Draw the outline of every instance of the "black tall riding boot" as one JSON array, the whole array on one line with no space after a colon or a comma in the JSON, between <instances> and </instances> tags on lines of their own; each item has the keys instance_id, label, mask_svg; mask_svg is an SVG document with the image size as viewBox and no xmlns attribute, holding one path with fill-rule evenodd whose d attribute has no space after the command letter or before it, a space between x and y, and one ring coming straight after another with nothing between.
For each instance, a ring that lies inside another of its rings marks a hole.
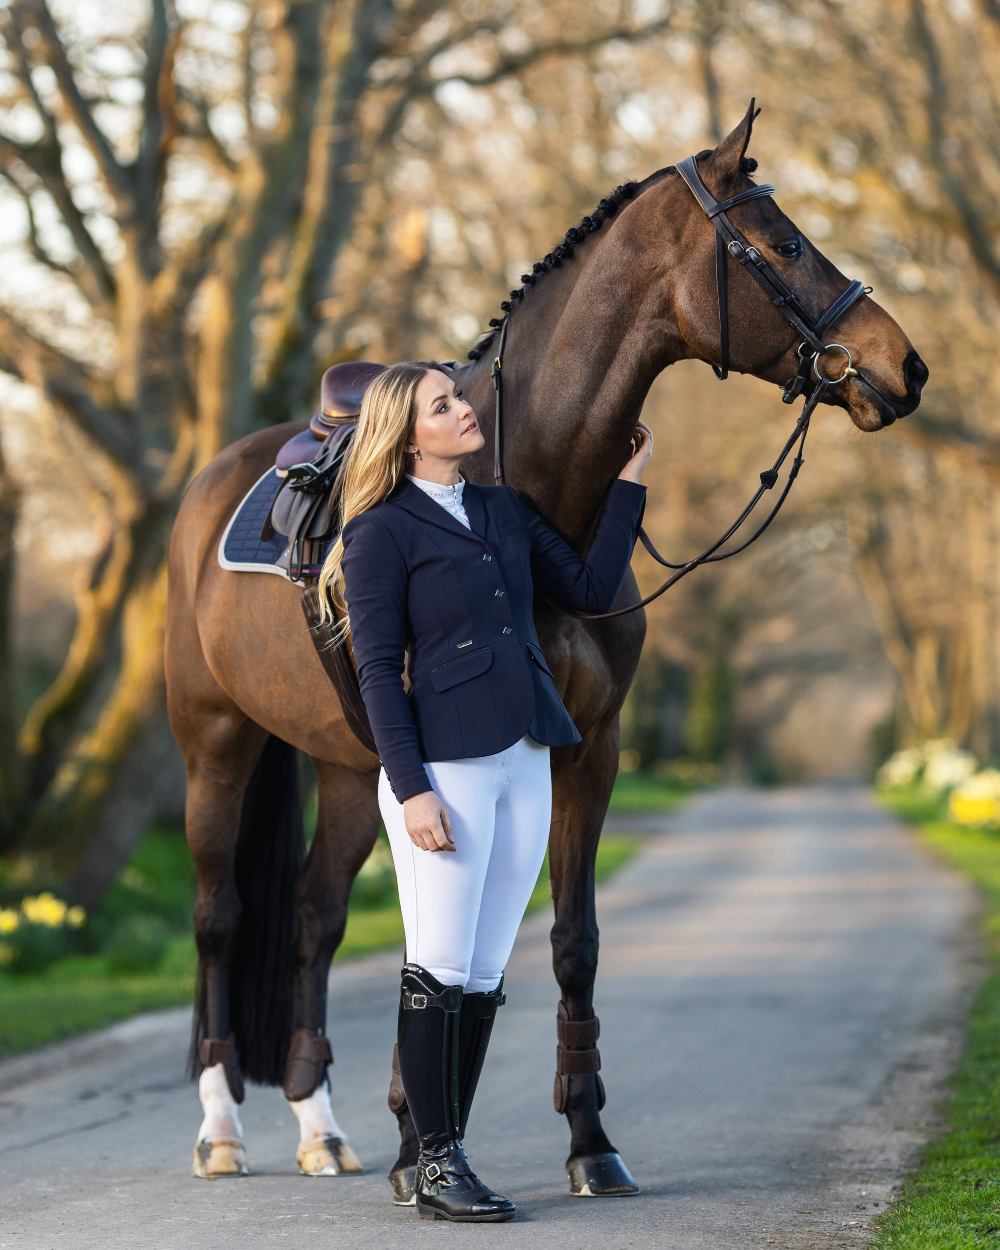
<instances>
[{"instance_id":1,"label":"black tall riding boot","mask_svg":"<svg viewBox=\"0 0 1000 1250\"><path fill-rule=\"evenodd\" d=\"M491 991L465 992L462 998L460 1016L459 1087L459 1137L464 1138L471 1108L483 1066L497 1010L506 1001L502 974L498 985Z\"/></svg>"},{"instance_id":2,"label":"black tall riding boot","mask_svg":"<svg viewBox=\"0 0 1000 1250\"><path fill-rule=\"evenodd\" d=\"M398 1038L398 1056L402 1085L419 1140L415 1185L416 1207L421 1218L463 1221L500 1221L510 1219L516 1209L513 1203L484 1184L473 1171L461 1141L459 1089L459 1038L462 986L443 984L419 964L408 962L402 967Z\"/></svg>"}]
</instances>

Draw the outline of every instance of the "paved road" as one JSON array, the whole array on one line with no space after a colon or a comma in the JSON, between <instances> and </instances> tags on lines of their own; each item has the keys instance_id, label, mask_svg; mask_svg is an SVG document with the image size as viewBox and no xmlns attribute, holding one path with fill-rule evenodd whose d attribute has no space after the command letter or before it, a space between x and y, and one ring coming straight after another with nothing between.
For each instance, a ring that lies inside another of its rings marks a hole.
<instances>
[{"instance_id":1,"label":"paved road","mask_svg":"<svg viewBox=\"0 0 1000 1250\"><path fill-rule=\"evenodd\" d=\"M243 1113L253 1177L211 1184L189 1176L191 1149L201 1114L195 1086L181 1079L189 1009L157 1013L0 1065L0 1246L29 1250L186 1250L200 1244L223 1250L278 1246L357 1247L376 1239L381 1250L445 1243L513 1247L655 1247L660 1250L857 1247L924 1136L934 1129L934 1099L960 1045L960 1015L980 970L975 941L976 897L966 884L923 851L899 824L872 806L860 789L831 787L759 792L733 788L698 797L683 812L651 823L644 850L600 893L601 973L597 998L608 1100L604 1122L643 1190L638 1196L602 1199L570 1197L562 1169L569 1136L551 1107L555 995L544 914L525 921L508 972L508 992L470 1126L468 1146L482 1174L520 1204L516 1222L474 1229L417 1220L414 1210L391 1206L384 1175L395 1156L395 1126L384 1104L399 962L395 953L336 966L331 977L335 1109L368 1171L352 1178L299 1177L294 1163L297 1123L278 1091L250 1086Z\"/></svg>"}]
</instances>

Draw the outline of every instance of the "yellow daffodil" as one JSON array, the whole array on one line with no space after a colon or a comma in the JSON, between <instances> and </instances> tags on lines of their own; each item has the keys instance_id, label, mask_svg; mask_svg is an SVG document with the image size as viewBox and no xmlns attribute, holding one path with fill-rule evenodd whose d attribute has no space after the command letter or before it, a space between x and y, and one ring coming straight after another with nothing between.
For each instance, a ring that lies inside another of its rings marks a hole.
<instances>
[{"instance_id":1,"label":"yellow daffodil","mask_svg":"<svg viewBox=\"0 0 1000 1250\"><path fill-rule=\"evenodd\" d=\"M986 768L969 778L952 792L949 799L949 815L960 824L1000 827L1000 770Z\"/></svg>"},{"instance_id":2,"label":"yellow daffodil","mask_svg":"<svg viewBox=\"0 0 1000 1250\"><path fill-rule=\"evenodd\" d=\"M50 891L45 891L35 896L27 896L21 900L21 910L27 920L33 923L55 928L60 927L63 923L66 915L67 907L66 903L55 897Z\"/></svg>"}]
</instances>

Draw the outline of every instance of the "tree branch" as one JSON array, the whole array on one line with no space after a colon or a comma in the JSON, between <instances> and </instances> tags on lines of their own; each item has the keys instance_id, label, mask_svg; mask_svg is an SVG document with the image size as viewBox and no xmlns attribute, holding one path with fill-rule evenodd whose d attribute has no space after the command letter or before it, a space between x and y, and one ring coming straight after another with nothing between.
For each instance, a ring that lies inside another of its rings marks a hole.
<instances>
[{"instance_id":1,"label":"tree branch","mask_svg":"<svg viewBox=\"0 0 1000 1250\"><path fill-rule=\"evenodd\" d=\"M374 146L381 146L397 131L407 107L415 100L433 94L438 87L446 83L461 82L476 86L487 86L514 75L547 56L569 56L591 51L614 39L625 39L631 42L638 41L671 26L672 18L666 17L639 29L619 28L580 40L554 40L539 44L520 54L511 54L500 58L492 70L482 75L462 74L447 74L433 78L426 73L431 60L446 48L438 44L420 56L399 75L386 76L376 87L399 85L404 87L384 119Z\"/></svg>"},{"instance_id":2,"label":"tree branch","mask_svg":"<svg viewBox=\"0 0 1000 1250\"><path fill-rule=\"evenodd\" d=\"M63 103L95 160L103 181L122 216L126 216L132 201L132 187L126 171L118 161L105 135L96 122L90 103L81 92L65 48L48 7L47 0L16 0L16 6L35 27L58 85Z\"/></svg>"},{"instance_id":3,"label":"tree branch","mask_svg":"<svg viewBox=\"0 0 1000 1250\"><path fill-rule=\"evenodd\" d=\"M19 10L11 8L1 18L5 42L13 57L14 70L42 126L43 138L38 143L21 143L9 136L0 133L0 159L7 162L20 161L37 177L53 201L78 250L83 268L76 280L81 293L95 309L110 317L116 291L115 281L102 253L90 233L83 216L72 197L64 167L64 154L55 119L45 105L35 86L23 36L24 29Z\"/></svg>"},{"instance_id":4,"label":"tree branch","mask_svg":"<svg viewBox=\"0 0 1000 1250\"><path fill-rule=\"evenodd\" d=\"M581 39L555 40L537 44L522 53L511 53L500 57L492 69L483 74L462 74L448 73L439 78L428 78L427 85L431 91L446 82L461 82L475 86L488 86L513 75L549 56L580 56L615 40L633 43L642 41L665 30L675 27L674 16L670 15L639 28L619 27Z\"/></svg>"},{"instance_id":5,"label":"tree branch","mask_svg":"<svg viewBox=\"0 0 1000 1250\"><path fill-rule=\"evenodd\" d=\"M197 140L205 150L211 163L225 175L231 175L237 171L237 163L214 130L210 122L208 103L203 97L178 86L176 103L179 116L183 116L185 133L188 138Z\"/></svg>"},{"instance_id":6,"label":"tree branch","mask_svg":"<svg viewBox=\"0 0 1000 1250\"><path fill-rule=\"evenodd\" d=\"M324 124L317 126L312 146L300 214L291 248L291 263L279 314L270 341L264 379L258 401L262 411L296 409L307 391L312 367L312 349L321 316L320 305L327 293L331 271L353 225L362 183L358 171L361 155L359 107L374 63L385 50L393 11L390 3L382 4L376 14L371 3L355 3L347 48L340 58L332 57L319 104ZM343 32L333 24L330 33L331 50L343 41Z\"/></svg>"},{"instance_id":7,"label":"tree branch","mask_svg":"<svg viewBox=\"0 0 1000 1250\"><path fill-rule=\"evenodd\" d=\"M154 230L167 161L171 147L179 132L176 110L176 98L173 72L177 41L170 37L164 0L151 0L151 17L146 39L147 57L143 75L142 123L134 168L136 191L140 200L152 207L142 215L152 219Z\"/></svg>"},{"instance_id":8,"label":"tree branch","mask_svg":"<svg viewBox=\"0 0 1000 1250\"><path fill-rule=\"evenodd\" d=\"M0 174L22 199L27 214L29 251L36 260L54 272L74 279L75 275L70 267L55 259L44 245L39 235L30 191L22 186L11 170L0 167Z\"/></svg>"},{"instance_id":9,"label":"tree branch","mask_svg":"<svg viewBox=\"0 0 1000 1250\"><path fill-rule=\"evenodd\" d=\"M956 141L947 134L943 119L949 109L946 75L943 68L940 51L924 7L923 0L910 0L911 23L927 73L927 89L925 93L925 107L928 124L926 151L929 162L937 173L941 187L956 211L977 262L996 290L1000 291L1000 263L993 250L990 231L968 195L965 178L976 163L963 159L961 179L953 175L948 148Z\"/></svg>"},{"instance_id":10,"label":"tree branch","mask_svg":"<svg viewBox=\"0 0 1000 1250\"><path fill-rule=\"evenodd\" d=\"M284 0L269 32L281 87L275 105L278 120L274 128L241 164L234 200L238 208L205 286L206 313L198 385L204 403L196 462L200 466L226 442L253 427L254 395L251 379L252 320L261 272L261 260L277 230L285 225L283 213L291 193L297 191L313 131L322 69L321 13L328 7L320 0Z\"/></svg>"},{"instance_id":11,"label":"tree branch","mask_svg":"<svg viewBox=\"0 0 1000 1250\"><path fill-rule=\"evenodd\" d=\"M121 413L99 402L94 396L99 381L82 365L40 338L15 318L9 310L0 308L0 370L38 389L58 411L71 419L99 453L115 466L121 476L142 494L146 493L150 480L144 459L144 447Z\"/></svg>"},{"instance_id":12,"label":"tree branch","mask_svg":"<svg viewBox=\"0 0 1000 1250\"><path fill-rule=\"evenodd\" d=\"M116 282L79 209L74 201L62 171L61 152L46 143L31 145L20 144L0 133L0 162L10 164L18 160L31 171L52 200L76 247L80 263L71 273L82 297L99 313L111 319L116 291Z\"/></svg>"}]
</instances>

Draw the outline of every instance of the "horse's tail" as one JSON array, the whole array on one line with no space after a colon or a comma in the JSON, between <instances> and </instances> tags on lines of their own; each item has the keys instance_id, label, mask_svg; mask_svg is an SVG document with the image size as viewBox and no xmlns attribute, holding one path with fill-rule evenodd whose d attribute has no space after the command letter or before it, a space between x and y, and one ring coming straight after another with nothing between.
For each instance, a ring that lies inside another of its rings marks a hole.
<instances>
[{"instance_id":1,"label":"horse's tail","mask_svg":"<svg viewBox=\"0 0 1000 1250\"><path fill-rule=\"evenodd\" d=\"M235 881L242 908L230 972L231 1023L242 1073L250 1081L267 1085L282 1084L291 1032L295 973L295 888L305 862L305 836L297 748L270 734L250 778L243 801L235 857ZM208 990L204 968L200 959L187 1076L197 1080L202 1068L199 1052L201 1039L206 1035Z\"/></svg>"}]
</instances>

